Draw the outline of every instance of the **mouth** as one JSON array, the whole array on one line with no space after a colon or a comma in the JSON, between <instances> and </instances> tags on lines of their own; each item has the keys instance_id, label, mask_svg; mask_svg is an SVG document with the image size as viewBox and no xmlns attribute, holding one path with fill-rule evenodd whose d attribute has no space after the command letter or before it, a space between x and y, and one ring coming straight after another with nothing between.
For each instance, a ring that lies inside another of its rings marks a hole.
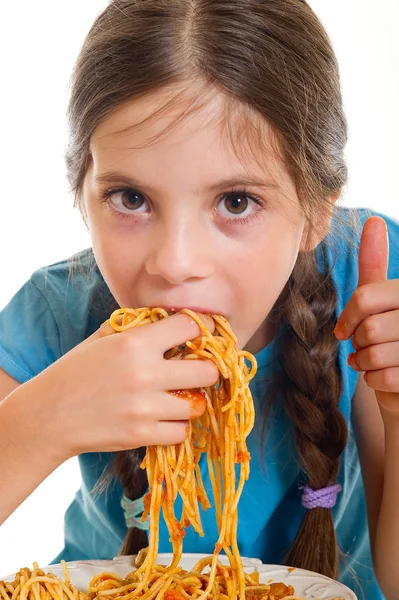
<instances>
[{"instance_id":1,"label":"mouth","mask_svg":"<svg viewBox=\"0 0 399 600\"><path fill-rule=\"evenodd\" d=\"M208 314L216 314L224 316L222 312L213 309L208 307L192 306L178 306L174 305L174 306L161 305L160 307L167 311L167 312L172 314L177 313L184 309L188 309L192 311L197 313Z\"/></svg>"}]
</instances>

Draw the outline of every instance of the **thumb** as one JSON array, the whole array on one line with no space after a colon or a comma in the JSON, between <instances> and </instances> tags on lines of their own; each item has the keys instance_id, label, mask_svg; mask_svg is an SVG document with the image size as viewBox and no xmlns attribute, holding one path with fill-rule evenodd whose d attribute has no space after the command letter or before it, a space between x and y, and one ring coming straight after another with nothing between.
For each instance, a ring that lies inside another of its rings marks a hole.
<instances>
[{"instance_id":1,"label":"thumb","mask_svg":"<svg viewBox=\"0 0 399 600\"><path fill-rule=\"evenodd\" d=\"M387 276L389 255L388 232L386 222L380 217L374 216L367 219L363 229L360 243L358 264L359 274L358 287L370 283L386 280Z\"/></svg>"},{"instance_id":2,"label":"thumb","mask_svg":"<svg viewBox=\"0 0 399 600\"><path fill-rule=\"evenodd\" d=\"M117 333L110 324L109 320L107 320L92 334L81 343L84 344L88 344L95 341L100 339Z\"/></svg>"}]
</instances>

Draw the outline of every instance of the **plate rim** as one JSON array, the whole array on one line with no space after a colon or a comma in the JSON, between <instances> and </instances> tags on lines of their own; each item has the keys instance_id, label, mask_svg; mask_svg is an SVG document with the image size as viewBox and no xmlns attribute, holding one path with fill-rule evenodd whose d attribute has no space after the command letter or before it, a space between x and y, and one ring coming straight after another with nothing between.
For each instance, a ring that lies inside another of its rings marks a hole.
<instances>
[{"instance_id":1,"label":"plate rim","mask_svg":"<svg viewBox=\"0 0 399 600\"><path fill-rule=\"evenodd\" d=\"M246 568L252 568L255 572L266 573L280 570L285 571L284 578L289 577L293 579L297 577L302 577L319 580L323 580L340 586L350 600L357 600L357 596L351 589L341 582L316 572L296 567L292 567L285 565L269 563L263 563L259 558L242 556L241 558L244 563ZM65 561L67 568L74 572L84 565L98 567L104 566L105 571L107 567L118 566L132 566L131 562L138 554L116 556L112 559L89 559L70 561ZM184 553L182 557L187 557L197 561L212 555L203 553ZM38 567L43 570L50 569L62 570L62 563L54 563ZM0 581L10 582L14 580L16 572L5 576L0 577ZM168 560L168 557L172 557L174 553L159 553L157 557L160 560ZM223 553L221 556L226 557Z\"/></svg>"}]
</instances>

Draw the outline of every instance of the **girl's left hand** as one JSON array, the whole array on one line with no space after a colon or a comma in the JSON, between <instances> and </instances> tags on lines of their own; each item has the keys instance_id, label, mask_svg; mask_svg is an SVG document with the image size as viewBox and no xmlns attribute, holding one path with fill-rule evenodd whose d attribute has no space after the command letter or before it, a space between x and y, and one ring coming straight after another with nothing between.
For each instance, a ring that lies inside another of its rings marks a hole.
<instances>
[{"instance_id":1,"label":"girl's left hand","mask_svg":"<svg viewBox=\"0 0 399 600\"><path fill-rule=\"evenodd\" d=\"M356 351L348 356L348 363L353 369L364 373L364 378L369 387L375 390L377 399L384 417L399 417L399 279L387 280L389 246L386 222L381 217L370 217L364 225L359 250L359 280L357 288L339 317L335 331L336 337L340 340L346 340L353 336L352 344Z\"/></svg>"}]
</instances>

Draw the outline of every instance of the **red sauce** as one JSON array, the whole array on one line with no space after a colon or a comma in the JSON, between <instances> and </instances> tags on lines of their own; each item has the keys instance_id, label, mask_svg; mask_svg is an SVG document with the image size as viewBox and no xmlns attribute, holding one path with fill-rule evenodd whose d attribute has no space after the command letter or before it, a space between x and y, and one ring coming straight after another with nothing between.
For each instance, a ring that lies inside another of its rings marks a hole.
<instances>
[{"instance_id":1,"label":"red sauce","mask_svg":"<svg viewBox=\"0 0 399 600\"><path fill-rule=\"evenodd\" d=\"M175 522L172 534L173 539L177 540L182 539L183 539L186 533L180 522L176 521Z\"/></svg>"},{"instance_id":2,"label":"red sauce","mask_svg":"<svg viewBox=\"0 0 399 600\"><path fill-rule=\"evenodd\" d=\"M151 495L149 491L144 497L143 500L144 505L144 509L145 511L149 511L150 510L151 500Z\"/></svg>"},{"instance_id":3,"label":"red sauce","mask_svg":"<svg viewBox=\"0 0 399 600\"><path fill-rule=\"evenodd\" d=\"M171 589L166 591L164 596L165 600L186 600L185 596L180 592L176 590Z\"/></svg>"},{"instance_id":4,"label":"red sauce","mask_svg":"<svg viewBox=\"0 0 399 600\"><path fill-rule=\"evenodd\" d=\"M241 463L248 462L250 459L250 453L248 452L238 451L236 455L236 461L237 463Z\"/></svg>"},{"instance_id":5,"label":"red sauce","mask_svg":"<svg viewBox=\"0 0 399 600\"><path fill-rule=\"evenodd\" d=\"M189 389L187 390L173 390L169 392L171 394L175 396L186 400L190 402L191 407L195 407L198 403L202 404L206 403L206 397L204 393L197 389Z\"/></svg>"}]
</instances>

